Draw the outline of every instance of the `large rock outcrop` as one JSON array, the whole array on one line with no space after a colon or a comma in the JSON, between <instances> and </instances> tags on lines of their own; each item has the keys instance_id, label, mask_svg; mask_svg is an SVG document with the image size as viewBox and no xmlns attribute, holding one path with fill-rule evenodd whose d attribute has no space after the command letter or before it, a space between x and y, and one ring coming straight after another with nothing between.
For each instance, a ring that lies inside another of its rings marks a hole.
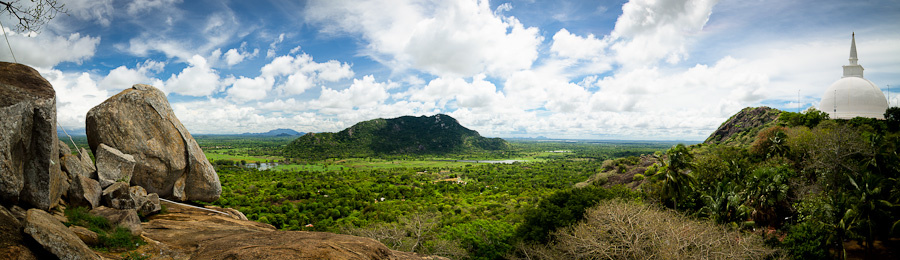
<instances>
[{"instance_id":1,"label":"large rock outcrop","mask_svg":"<svg viewBox=\"0 0 900 260\"><path fill-rule=\"evenodd\" d=\"M221 187L217 175L195 140L176 117L163 92L151 86L138 84L108 99L88 112L86 120L86 129L89 145L95 153L101 143L108 145L134 157L135 163L131 184L144 187L149 193L156 193L163 198L179 200L190 200L213 201L220 197Z\"/></svg>"},{"instance_id":2,"label":"large rock outcrop","mask_svg":"<svg viewBox=\"0 0 900 260\"><path fill-rule=\"evenodd\" d=\"M755 140L759 131L768 127L774 125L781 112L780 110L763 106L764 107L746 107L736 114L730 117L727 121L722 123L717 130L712 133L704 142L706 144L736 145L749 145Z\"/></svg>"},{"instance_id":3,"label":"large rock outcrop","mask_svg":"<svg viewBox=\"0 0 900 260\"><path fill-rule=\"evenodd\" d=\"M47 210L57 204L64 190L65 179L60 170L58 137L56 131L56 101L55 92L51 85L33 68L20 64L0 62L0 200L10 203L15 203Z\"/></svg>"}]
</instances>

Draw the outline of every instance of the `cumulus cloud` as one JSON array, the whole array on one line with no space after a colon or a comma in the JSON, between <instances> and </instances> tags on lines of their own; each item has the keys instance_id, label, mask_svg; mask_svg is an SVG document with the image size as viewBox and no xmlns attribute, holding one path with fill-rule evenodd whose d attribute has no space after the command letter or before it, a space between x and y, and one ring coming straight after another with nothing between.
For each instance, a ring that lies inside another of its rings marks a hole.
<instances>
[{"instance_id":1,"label":"cumulus cloud","mask_svg":"<svg viewBox=\"0 0 900 260\"><path fill-rule=\"evenodd\" d=\"M391 4L392 12L383 12L382 2L376 1L357 2L324 1L309 3L305 17L310 21L323 26L322 32L347 32L361 35L369 42L364 54L396 70L411 68L442 76L472 76L483 72L495 76L504 76L518 70L529 68L538 56L537 48L543 40L537 28L524 26L516 18L504 16L491 11L488 1L434 1L429 8L413 1L397 1Z\"/></svg>"},{"instance_id":2,"label":"cumulus cloud","mask_svg":"<svg viewBox=\"0 0 900 260\"><path fill-rule=\"evenodd\" d=\"M120 66L110 71L104 79L100 81L98 85L101 89L108 90L119 90L128 88L135 84L147 84L161 86L160 80L152 77L157 73L161 72L165 68L165 63L158 61L149 60L138 64L134 69L130 69L125 66Z\"/></svg>"},{"instance_id":3,"label":"cumulus cloud","mask_svg":"<svg viewBox=\"0 0 900 260\"><path fill-rule=\"evenodd\" d=\"M38 67L50 68L62 62L73 62L78 64L94 56L96 49L100 42L100 38L87 35L83 36L78 33L73 33L66 36L61 36L50 33L44 33L40 34L30 33L25 34L17 33L8 28L4 28L9 37L9 41L12 49L18 62ZM10 61L14 60L7 49L6 51L0 51L0 58Z\"/></svg>"},{"instance_id":4,"label":"cumulus cloud","mask_svg":"<svg viewBox=\"0 0 900 260\"><path fill-rule=\"evenodd\" d=\"M209 64L218 64L224 61L225 65L230 67L237 64L242 62L246 59L250 59L255 57L259 54L259 49L255 49L251 52L246 50L246 42L241 44L240 48L234 48L230 49L223 54L221 49L213 50L208 59Z\"/></svg>"},{"instance_id":5,"label":"cumulus cloud","mask_svg":"<svg viewBox=\"0 0 900 260\"><path fill-rule=\"evenodd\" d=\"M691 35L699 32L709 19L717 0L662 1L642 0L632 0L622 6L623 13L618 19L614 29L610 35L616 41L611 48L616 51L618 62L626 67L643 66L656 63L661 60L673 64L682 60L688 55L686 46Z\"/></svg>"},{"instance_id":6,"label":"cumulus cloud","mask_svg":"<svg viewBox=\"0 0 900 260\"><path fill-rule=\"evenodd\" d=\"M488 112L497 108L503 109L506 101L504 95L498 91L494 84L485 80L486 76L482 73L473 77L470 83L461 78L451 77L444 78L444 77L437 78L431 81L426 85L420 88L414 88L400 95L406 97L411 101L423 102L433 104L438 108L454 109L459 108L464 108L483 109ZM447 107L449 102L453 106Z\"/></svg>"},{"instance_id":7,"label":"cumulus cloud","mask_svg":"<svg viewBox=\"0 0 900 260\"><path fill-rule=\"evenodd\" d=\"M257 100L265 98L268 91L271 90L273 82L271 78L260 77L252 78L239 77L234 83L232 87L227 90L228 97L235 100L242 102L253 100Z\"/></svg>"},{"instance_id":8,"label":"cumulus cloud","mask_svg":"<svg viewBox=\"0 0 900 260\"><path fill-rule=\"evenodd\" d=\"M162 89L168 93L175 93L190 96L207 96L220 91L222 86L218 73L210 67L205 58L195 55L187 61L189 65L178 74L174 74L165 81L165 85Z\"/></svg>"},{"instance_id":9,"label":"cumulus cloud","mask_svg":"<svg viewBox=\"0 0 900 260\"><path fill-rule=\"evenodd\" d=\"M57 118L58 124L69 129L76 128L84 128L85 116L89 110L109 97L111 93L98 87L96 83L88 73L65 73L59 70L53 69L45 69L37 68L40 74L50 82L56 92L57 100Z\"/></svg>"},{"instance_id":10,"label":"cumulus cloud","mask_svg":"<svg viewBox=\"0 0 900 260\"><path fill-rule=\"evenodd\" d=\"M266 65L261 68L261 77L272 78L281 82L277 88L281 93L288 95L293 95L300 94L311 88L321 82L333 82L353 77L354 73L348 63L341 63L335 60L320 63L313 60L312 56L304 53L296 56L279 56Z\"/></svg>"},{"instance_id":11,"label":"cumulus cloud","mask_svg":"<svg viewBox=\"0 0 900 260\"><path fill-rule=\"evenodd\" d=\"M381 104L390 97L387 91L388 85L393 83L376 82L373 75L367 75L360 79L355 79L349 88L341 90L336 90L323 87L319 99L311 102L322 111L326 113L333 114L339 111L345 111L356 108L373 108Z\"/></svg>"}]
</instances>

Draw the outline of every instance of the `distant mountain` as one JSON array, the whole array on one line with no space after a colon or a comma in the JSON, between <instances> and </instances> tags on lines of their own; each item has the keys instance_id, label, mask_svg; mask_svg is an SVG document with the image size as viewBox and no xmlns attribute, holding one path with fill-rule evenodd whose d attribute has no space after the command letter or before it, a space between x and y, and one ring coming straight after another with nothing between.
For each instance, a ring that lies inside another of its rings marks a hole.
<instances>
[{"instance_id":1,"label":"distant mountain","mask_svg":"<svg viewBox=\"0 0 900 260\"><path fill-rule=\"evenodd\" d=\"M505 140L498 138L484 138L477 132L461 126L456 119L446 115L439 114L432 116L423 116L419 117L407 116L389 119L376 119L358 123L351 127L336 133L308 133L295 140L285 148L285 153L295 158L303 158L320 159L334 157L362 157L387 154L444 154L448 153L491 150L504 150L508 148L508 144Z\"/></svg>"},{"instance_id":2,"label":"distant mountain","mask_svg":"<svg viewBox=\"0 0 900 260\"><path fill-rule=\"evenodd\" d=\"M67 133L72 136L86 136L86 129L82 127L83 128L66 128L65 131L61 127L57 126L57 132L58 136L63 136Z\"/></svg>"},{"instance_id":3,"label":"distant mountain","mask_svg":"<svg viewBox=\"0 0 900 260\"><path fill-rule=\"evenodd\" d=\"M245 136L279 136L277 137L286 136L300 136L304 134L303 132L298 132L294 130L290 129L275 129L264 133L244 133L240 135Z\"/></svg>"}]
</instances>

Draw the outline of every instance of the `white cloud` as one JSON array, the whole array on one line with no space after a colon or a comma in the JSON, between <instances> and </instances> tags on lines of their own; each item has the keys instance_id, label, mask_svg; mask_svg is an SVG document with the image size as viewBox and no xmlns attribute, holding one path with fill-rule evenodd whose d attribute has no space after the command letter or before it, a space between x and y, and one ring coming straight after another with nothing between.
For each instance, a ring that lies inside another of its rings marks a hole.
<instances>
[{"instance_id":1,"label":"white cloud","mask_svg":"<svg viewBox=\"0 0 900 260\"><path fill-rule=\"evenodd\" d=\"M165 85L162 89L168 93L177 93L182 95L195 96L207 96L219 92L223 84L220 82L220 78L216 71L211 68L204 58L198 55L194 55L188 62L189 66L181 71L179 74L173 74L169 79L165 81Z\"/></svg>"},{"instance_id":2,"label":"white cloud","mask_svg":"<svg viewBox=\"0 0 900 260\"><path fill-rule=\"evenodd\" d=\"M280 56L274 59L268 64L261 68L261 77L272 78L281 82L277 88L281 93L288 95L293 95L300 94L311 88L321 82L335 82L344 79L351 78L354 74L349 64L331 60L321 63L315 62L310 55L304 53L296 56Z\"/></svg>"},{"instance_id":3,"label":"white cloud","mask_svg":"<svg viewBox=\"0 0 900 260\"><path fill-rule=\"evenodd\" d=\"M225 8L204 16L205 20L199 21L192 19L179 20L177 25L160 23L149 25L136 37L130 39L127 44L115 44L116 47L133 55L141 57L145 57L154 52L159 52L170 58L177 58L182 62L187 62L195 55L209 53L232 41L236 38L240 38L248 34L254 28L240 24L234 13L229 9ZM191 33L179 33L187 30Z\"/></svg>"},{"instance_id":4,"label":"white cloud","mask_svg":"<svg viewBox=\"0 0 900 260\"><path fill-rule=\"evenodd\" d=\"M78 33L72 33L66 37L54 35L52 33L32 34L22 34L16 33L5 27L9 36L9 41L15 57L19 63L27 64L36 67L50 68L62 62L72 62L80 64L84 61L94 56L96 49L100 42L100 37L83 36ZM11 61L13 60L7 47L0 50L0 59Z\"/></svg>"},{"instance_id":5,"label":"white cloud","mask_svg":"<svg viewBox=\"0 0 900 260\"><path fill-rule=\"evenodd\" d=\"M673 64L683 60L688 55L686 45L690 36L699 32L709 19L713 7L718 1L712 0L668 1L632 0L622 6L623 13L618 19L614 30L610 36L616 41L611 48L616 51L618 62L626 67L645 66L654 64L661 60Z\"/></svg>"},{"instance_id":6,"label":"white cloud","mask_svg":"<svg viewBox=\"0 0 900 260\"><path fill-rule=\"evenodd\" d=\"M64 3L68 15L72 15L83 20L94 20L103 26L109 26L115 14L115 9L113 6L113 0L69 0Z\"/></svg>"},{"instance_id":7,"label":"white cloud","mask_svg":"<svg viewBox=\"0 0 900 260\"><path fill-rule=\"evenodd\" d=\"M266 58L270 58L275 57L277 45L284 41L285 35L286 34L282 33L271 43L270 42L269 48L267 51ZM292 55L294 51L292 48L291 53Z\"/></svg>"},{"instance_id":8,"label":"white cloud","mask_svg":"<svg viewBox=\"0 0 900 260\"><path fill-rule=\"evenodd\" d=\"M441 77L433 80L423 87L411 89L405 93L398 95L400 97L407 97L411 101L423 102L433 104L438 108L456 109L457 108L470 108L485 111L501 110L506 108L506 101L504 95L496 90L496 86L492 83L485 80L485 74L480 74L473 77L471 84L460 78L452 77L445 78ZM449 102L453 106L447 107Z\"/></svg>"},{"instance_id":9,"label":"white cloud","mask_svg":"<svg viewBox=\"0 0 900 260\"><path fill-rule=\"evenodd\" d=\"M88 73L65 73L61 71L53 69L45 69L37 68L41 75L50 82L56 92L57 100L57 118L58 124L69 129L76 128L84 128L85 116L89 110L109 97L110 93L106 90L100 89Z\"/></svg>"},{"instance_id":10,"label":"white cloud","mask_svg":"<svg viewBox=\"0 0 900 260\"><path fill-rule=\"evenodd\" d=\"M317 107L323 112L330 114L338 114L343 111L347 111L356 108L364 109L373 108L381 104L390 97L386 90L391 83L375 82L373 75L365 75L362 80L358 79L354 79L350 87L342 90L338 90L322 87L322 91L319 99L312 101L313 107Z\"/></svg>"},{"instance_id":11,"label":"white cloud","mask_svg":"<svg viewBox=\"0 0 900 260\"><path fill-rule=\"evenodd\" d=\"M440 1L430 2L433 6L426 7L422 4L411 1L397 1L391 4L392 12L383 12L384 3L379 1L357 2L322 1L309 3L305 16L309 21L322 25L325 33L347 32L362 35L368 42L364 54L396 70L412 68L441 76L473 76L480 73L496 76L504 76L518 70L529 68L538 57L537 48L543 39L535 27L526 28L514 17L499 16L491 11L488 1Z\"/></svg>"},{"instance_id":12,"label":"white cloud","mask_svg":"<svg viewBox=\"0 0 900 260\"><path fill-rule=\"evenodd\" d=\"M267 94L272 88L273 82L271 78L259 77L251 78L239 77L234 83L232 87L227 90L228 96L230 98L237 101L242 102L253 100L259 100L265 98Z\"/></svg>"},{"instance_id":13,"label":"white cloud","mask_svg":"<svg viewBox=\"0 0 900 260\"><path fill-rule=\"evenodd\" d=\"M596 38L593 34L590 34L586 37L581 37L573 34L564 28L561 29L552 37L553 41L550 50L553 53L561 57L575 59L580 59L584 60L603 57L604 51L608 43Z\"/></svg>"},{"instance_id":14,"label":"white cloud","mask_svg":"<svg viewBox=\"0 0 900 260\"><path fill-rule=\"evenodd\" d=\"M137 15L144 12L152 11L155 9L166 9L174 7L174 5L182 2L182 0L134 0L129 2L127 6L126 5L127 14L132 16Z\"/></svg>"},{"instance_id":15,"label":"white cloud","mask_svg":"<svg viewBox=\"0 0 900 260\"><path fill-rule=\"evenodd\" d=\"M106 90L120 90L128 88L135 84L151 84L149 85L159 84L160 80L152 77L157 73L161 72L165 68L165 63L151 60L148 60L143 63L137 64L136 69L130 69L125 66L121 66L111 70L105 78L99 82L99 88Z\"/></svg>"}]
</instances>

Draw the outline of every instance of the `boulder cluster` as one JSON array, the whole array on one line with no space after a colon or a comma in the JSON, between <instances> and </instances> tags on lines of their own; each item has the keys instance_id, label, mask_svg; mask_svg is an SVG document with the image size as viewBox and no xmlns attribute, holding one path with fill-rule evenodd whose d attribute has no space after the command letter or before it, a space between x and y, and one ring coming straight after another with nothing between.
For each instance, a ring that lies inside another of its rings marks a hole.
<instances>
[{"instance_id":1,"label":"boulder cluster","mask_svg":"<svg viewBox=\"0 0 900 260\"><path fill-rule=\"evenodd\" d=\"M123 91L90 110L86 118L86 127L91 154L84 147L73 152L69 146L59 140L56 131L56 96L51 84L32 68L21 64L0 62L0 259L43 259L51 255L61 259L101 259L87 245L97 243L97 233L77 226L66 227L62 209L66 207L87 207L91 214L105 217L113 224L128 228L134 236L142 234L140 218L161 211L160 199L213 201L219 198L221 187L217 175L196 142L177 119L163 93L152 86L137 85Z\"/></svg>"}]
</instances>

